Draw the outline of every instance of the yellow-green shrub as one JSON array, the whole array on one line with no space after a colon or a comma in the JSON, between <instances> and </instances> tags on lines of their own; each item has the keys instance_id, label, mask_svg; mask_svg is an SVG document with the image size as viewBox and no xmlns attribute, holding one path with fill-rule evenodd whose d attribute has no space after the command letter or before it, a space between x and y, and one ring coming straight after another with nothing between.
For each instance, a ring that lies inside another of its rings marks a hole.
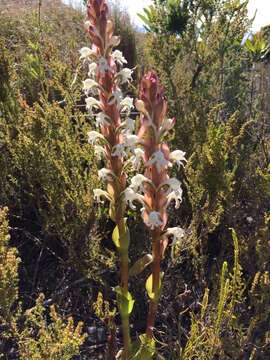
<instances>
[{"instance_id":1,"label":"yellow-green shrub","mask_svg":"<svg viewBox=\"0 0 270 360\"><path fill-rule=\"evenodd\" d=\"M24 315L25 319L23 326L23 330L17 332L20 359L25 360L33 359L34 360L67 360L72 359L74 355L78 354L79 350L85 339L85 335L82 334L82 322L75 326L72 317L65 319L56 312L55 306L50 306L49 316L49 320L47 319L46 310L43 304L44 302L44 296L40 295L36 302L36 304L33 308L26 311Z\"/></svg>"},{"instance_id":2,"label":"yellow-green shrub","mask_svg":"<svg viewBox=\"0 0 270 360\"><path fill-rule=\"evenodd\" d=\"M7 216L8 212L6 207L0 210L0 314L1 338L0 357L8 355L2 351L8 350L8 345L3 341L8 338L14 342L18 347L19 358L27 360L31 359L66 360L70 359L79 352L80 347L84 341L85 337L82 333L82 322L75 326L72 317L65 319L56 312L55 306L50 306L50 319L48 323L46 311L44 304L45 298L43 294L39 296L34 307L28 310L23 314L18 304L19 294L19 290L18 286L19 280L18 269L20 261L18 254L17 249L9 246L10 237Z\"/></svg>"},{"instance_id":3,"label":"yellow-green shrub","mask_svg":"<svg viewBox=\"0 0 270 360\"><path fill-rule=\"evenodd\" d=\"M239 321L241 316L238 312L242 302L245 286L242 275L242 269L239 260L239 246L236 234L233 229L232 234L234 242L234 264L231 274L228 270L228 263L224 261L219 279L218 298L212 298L212 295L208 288L205 291L201 304L201 309L199 314L191 314L191 324L186 345L180 350L180 359L187 360L195 359L208 360L213 359L217 356L221 359L226 359L228 356L235 359L239 358L243 346L244 332L242 326Z\"/></svg>"},{"instance_id":4,"label":"yellow-green shrub","mask_svg":"<svg viewBox=\"0 0 270 360\"><path fill-rule=\"evenodd\" d=\"M2 325L11 320L12 314L12 307L18 299L18 269L20 261L18 254L17 249L9 246L10 237L9 232L9 226L7 218L8 212L7 208L0 208L0 322Z\"/></svg>"}]
</instances>

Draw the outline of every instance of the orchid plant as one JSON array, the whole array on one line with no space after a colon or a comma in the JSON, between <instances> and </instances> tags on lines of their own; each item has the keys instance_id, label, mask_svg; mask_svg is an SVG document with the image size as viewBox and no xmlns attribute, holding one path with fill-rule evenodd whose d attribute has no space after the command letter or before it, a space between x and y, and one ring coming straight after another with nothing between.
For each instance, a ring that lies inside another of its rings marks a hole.
<instances>
[{"instance_id":1,"label":"orchid plant","mask_svg":"<svg viewBox=\"0 0 270 360\"><path fill-rule=\"evenodd\" d=\"M97 201L101 202L105 199L110 203L110 216L116 225L112 235L112 239L118 251L120 260L120 284L116 289L116 294L118 306L121 317L124 348L121 354L122 359L145 359L152 358L153 352L153 332L162 283L161 262L171 235L174 243L185 235L183 229L174 227L168 229L168 207L174 200L176 209L180 206L182 199L182 192L181 183L175 178L170 178L169 171L173 165L183 166L185 161L185 153L179 150L171 152L164 139L169 131L174 127L175 119L166 119L167 104L162 87L156 74L152 72L147 73L141 81L139 98L135 103L136 107L140 114L140 125L137 136L133 134L134 128L134 121L129 117L134 101L129 97L124 97L121 88L123 84L129 83L132 79L132 70L123 66L127 63L120 50L114 50L121 40L114 35L114 25L108 17L108 7L105 0L89 0L87 6L87 15L86 28L92 43L92 48L85 47L80 50L80 59L88 68L88 78L83 81L83 88L87 110L95 120L96 129L88 132L88 142L94 146L97 158L104 161L105 167L99 170L99 177L106 185L106 189L94 189L94 195ZM150 302L146 333L140 336L140 345L138 349L131 344L130 333L129 316L133 309L134 301L128 289L129 276L138 274L152 262L152 272L145 283ZM127 206L135 210L135 201L142 205L141 212L144 223L149 230L152 243L152 255L148 254L137 261L129 270L129 257L128 253L130 237L125 215ZM138 174L133 177L127 188L127 175L124 169L131 163L137 172L143 167L143 174Z\"/></svg>"},{"instance_id":2,"label":"orchid plant","mask_svg":"<svg viewBox=\"0 0 270 360\"><path fill-rule=\"evenodd\" d=\"M85 25L92 44L91 48L85 47L80 50L80 59L88 68L88 78L82 82L85 95L86 108L95 121L96 130L88 132L88 140L94 147L97 158L105 161L105 167L99 170L99 177L106 185L106 189L94 189L94 196L99 203L106 199L110 204L110 216L116 225L112 235L112 239L118 251L120 260L120 284L116 289L117 300L122 322L122 329L124 346L123 357L126 358L130 342L130 336L129 315L132 310L134 301L128 290L129 264L128 252L130 237L125 216L126 205L125 196L127 177L125 170L126 159L136 143L138 137L132 134L134 127L134 121L130 117L130 112L133 107L133 99L129 97L124 97L120 87L132 80L132 70L124 67L127 62L121 52L113 49L120 43L120 38L114 35L114 24L108 17L108 7L105 0L89 0L87 6L87 20Z\"/></svg>"},{"instance_id":3,"label":"orchid plant","mask_svg":"<svg viewBox=\"0 0 270 360\"><path fill-rule=\"evenodd\" d=\"M184 152L180 150L171 151L164 139L169 131L174 127L175 119L170 119L166 118L167 108L167 102L164 95L164 90L159 81L158 77L154 72L150 71L141 79L139 98L135 103L137 109L140 113L140 126L138 132L138 147L134 150L133 165L139 169L140 164L144 166L144 173L135 175L131 180L131 185L126 191L126 200L132 208L135 200L143 205L141 209L143 221L149 230L152 244L152 273L148 278L146 282L146 289L150 300L150 304L147 322L146 336L150 341L153 337L153 332L162 283L161 261L164 256L165 251L171 236L173 239L173 243L183 238L184 232L183 228L174 227L168 228L168 206L175 201L175 208L179 208L182 201L182 190L180 180L169 176L170 170L175 163L178 167L183 166L186 161Z\"/></svg>"}]
</instances>

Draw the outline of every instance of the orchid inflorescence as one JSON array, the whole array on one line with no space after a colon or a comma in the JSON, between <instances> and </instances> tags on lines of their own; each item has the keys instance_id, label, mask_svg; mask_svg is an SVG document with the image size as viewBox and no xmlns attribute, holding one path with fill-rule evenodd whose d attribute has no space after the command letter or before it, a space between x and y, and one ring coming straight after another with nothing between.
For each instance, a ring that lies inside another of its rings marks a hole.
<instances>
[{"instance_id":1,"label":"orchid inflorescence","mask_svg":"<svg viewBox=\"0 0 270 360\"><path fill-rule=\"evenodd\" d=\"M169 240L168 238L172 235L174 243L185 235L183 229L177 227L167 228L168 216L167 208L173 201L175 204L175 208L179 208L182 201L182 188L179 179L169 177L169 169L175 164L182 167L186 161L184 152L180 150L176 150L171 152L167 144L164 140L167 134L174 126L175 120L166 118L167 106L167 102L164 95L164 89L160 84L157 76L154 72L150 71L141 80L139 99L135 103L137 109L140 113L140 125L138 133L138 148L134 150L136 156L133 160L136 165L141 162L144 164L144 174L137 174L131 180L130 187L125 190L125 199L132 209L136 200L142 204L142 217L145 224L149 229L152 241L153 260L152 269L152 273L146 282L151 286L146 286L150 300L150 305L147 328L147 337L152 338L154 324L161 284L161 278L160 263L163 256Z\"/></svg>"},{"instance_id":2,"label":"orchid inflorescence","mask_svg":"<svg viewBox=\"0 0 270 360\"><path fill-rule=\"evenodd\" d=\"M129 233L125 217L126 205L124 199L127 177L124 167L127 158L133 150L138 138L132 134L134 127L134 121L130 117L130 112L133 107L133 99L128 96L124 97L121 87L132 80L132 70L124 66L127 62L121 52L113 49L120 43L120 38L114 35L114 24L108 17L108 7L105 0L89 0L87 6L87 15L88 19L85 26L92 43L92 48L85 47L80 50L80 58L84 65L88 67L88 78L83 81L83 90L85 94L86 109L91 117L95 119L96 130L88 132L88 142L94 146L96 157L105 162L105 167L98 171L99 178L107 185L106 190L100 189L94 189L94 197L99 203L105 199L110 202L110 217L117 224L113 233L113 240L119 252L120 262L120 274L121 280L120 285L116 290L119 310L121 314L124 344L124 356L125 358L130 344L129 327L129 315L132 310L134 301L128 290L129 262L128 257Z\"/></svg>"},{"instance_id":3,"label":"orchid inflorescence","mask_svg":"<svg viewBox=\"0 0 270 360\"><path fill-rule=\"evenodd\" d=\"M167 209L171 202L175 201L175 208L178 209L182 201L182 190L180 181L175 178L170 178L167 171L175 164L182 167L186 161L184 152L180 150L170 151L168 146L163 139L175 124L175 120L165 118L167 107L167 103L164 96L164 91L159 82L157 75L153 72L150 72L143 77L141 82L140 97L135 103L137 109L141 114L141 122L138 134L137 148L133 149L135 154L131 159L135 168L139 169L140 164L144 165L144 174L137 174L131 180L131 184L125 191L125 198L130 207L134 209L134 201L138 201L143 205L142 210L142 216L145 223L151 230L160 229L163 234L168 220ZM166 235L173 235L175 240L178 236L182 237L183 232L177 228L169 228Z\"/></svg>"},{"instance_id":4,"label":"orchid inflorescence","mask_svg":"<svg viewBox=\"0 0 270 360\"><path fill-rule=\"evenodd\" d=\"M104 160L105 166L98 171L99 178L106 184L106 189L94 189L94 198L100 203L105 200L110 203L110 217L116 224L112 237L114 243L119 253L121 285L116 288L116 295L119 311L121 316L124 347L121 355L124 360L128 358L132 347L130 337L129 316L133 308L134 301L128 290L129 277L139 273L147 266L152 263L152 273L146 281L146 287L150 300L146 334L140 337L141 342L153 341L153 331L162 282L161 261L171 236L174 243L184 236L184 230L177 227L167 228L169 204L174 202L175 208L179 208L182 201L182 188L179 180L169 176L169 170L175 164L179 167L183 166L186 161L184 152L180 150L170 151L165 139L166 135L175 126L175 119L166 119L167 107L167 102L157 76L154 72L147 73L141 80L139 99L136 100L135 105L140 114L140 125L137 135L133 134L135 127L135 122L130 116L131 111L134 106L132 97L124 97L121 87L132 80L132 70L124 66L127 62L120 50L113 50L120 42L120 38L114 35L114 24L108 17L108 7L105 0L88 0L87 9L87 20L85 26L92 43L92 48L84 47L80 50L80 59L88 70L88 78L83 81L83 89L85 96L86 109L91 117L95 119L95 130L91 130L88 134L88 142L94 147L97 160ZM141 213L143 221L149 230L152 243L152 255L148 254L136 262L130 270L128 254L130 237L125 216L127 205L132 209L136 209L135 203L141 204ZM128 188L125 169L130 163L135 171L144 170L131 178ZM139 351L134 359L140 358Z\"/></svg>"}]
</instances>

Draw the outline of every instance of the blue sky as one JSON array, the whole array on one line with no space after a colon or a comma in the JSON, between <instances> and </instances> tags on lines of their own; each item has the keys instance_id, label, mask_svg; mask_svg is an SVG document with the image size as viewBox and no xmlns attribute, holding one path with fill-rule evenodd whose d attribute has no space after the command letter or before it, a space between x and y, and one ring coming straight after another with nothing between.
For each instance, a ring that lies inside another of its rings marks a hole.
<instances>
[{"instance_id":1,"label":"blue sky","mask_svg":"<svg viewBox=\"0 0 270 360\"><path fill-rule=\"evenodd\" d=\"M250 17L254 16L254 15L257 8L257 15L253 25L253 28L255 31L260 29L260 27L265 25L270 24L270 0L249 0L249 13ZM150 0L117 0L121 5L127 9L131 17L135 24L141 26L142 24L140 20L136 14L142 11L143 7L150 5L152 1ZM81 1L79 0L62 0L66 3L76 4L79 5Z\"/></svg>"}]
</instances>

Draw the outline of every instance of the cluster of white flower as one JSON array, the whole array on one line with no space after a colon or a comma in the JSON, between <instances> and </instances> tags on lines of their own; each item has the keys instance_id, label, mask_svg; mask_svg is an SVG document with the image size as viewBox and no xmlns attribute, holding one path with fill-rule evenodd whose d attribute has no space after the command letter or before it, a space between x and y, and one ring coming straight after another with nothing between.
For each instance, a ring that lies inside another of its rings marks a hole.
<instances>
[{"instance_id":1,"label":"cluster of white flower","mask_svg":"<svg viewBox=\"0 0 270 360\"><path fill-rule=\"evenodd\" d=\"M104 112L105 110L99 100L93 96L98 95L97 89L98 91L100 88L100 84L98 83L96 78L98 73L103 75L107 72L112 71L107 59L103 57L98 58L94 50L84 46L80 51L80 58L84 63L88 65L88 78L83 81L83 90L86 96L85 102L86 104L86 108L91 116L93 114L93 110L100 110L100 112L95 115L96 119L96 126L105 126L110 124L111 120L109 116ZM132 80L133 69L124 68L114 75L115 84L115 88L110 97L109 105L117 104L120 111L120 115L124 118L122 124L122 131L126 133L133 133L135 125L133 120L129 117L130 113L134 106L132 98L128 96L124 98L121 90L119 86ZM118 65L120 67L127 63L121 51L115 50L111 56Z\"/></svg>"},{"instance_id":2,"label":"cluster of white flower","mask_svg":"<svg viewBox=\"0 0 270 360\"><path fill-rule=\"evenodd\" d=\"M157 145L150 157L146 158L144 145L139 136L133 134L135 123L130 117L130 113L133 107L133 100L130 96L124 97L120 86L131 81L133 70L123 67L127 62L122 53L118 50L113 51L109 57L98 56L95 51L84 46L80 51L80 58L88 67L88 78L83 81L83 90L86 96L85 102L87 111L95 118L96 131L91 130L88 134L88 140L94 147L98 159L108 159L118 158L122 161L127 161L132 164L134 169L138 171L143 164L145 169L155 168L158 174L162 174L175 164L179 167L186 163L185 152L178 150L166 153L162 146L163 137L172 129L175 123L175 119L162 119L159 126L155 125L154 121L149 113L143 100L136 100L135 105L137 109L143 116L145 126L151 128ZM144 175L138 174L131 179L130 186L122 192L122 197L131 208L135 209L135 202L139 202L142 206L142 216L146 225L152 230L164 227L163 214L171 202L175 202L175 209L179 208L182 201L182 192L181 183L175 178L170 178L157 186ZM115 127L115 121L107 107L116 106L119 113L119 118L117 129L119 141L112 145L106 135L106 129ZM105 104L101 100L100 94L104 91L100 78L105 76L109 76L114 84ZM151 208L147 199L147 193L151 189L158 196L162 196L161 209ZM115 181L115 175L110 167L99 170L99 178L106 182L111 182ZM173 236L174 241L183 237L183 230L179 228L169 228L166 233ZM110 195L104 190L96 189L94 194L97 201L101 203L101 198L111 200ZM119 40L112 36L111 41L116 45Z\"/></svg>"},{"instance_id":3,"label":"cluster of white flower","mask_svg":"<svg viewBox=\"0 0 270 360\"><path fill-rule=\"evenodd\" d=\"M83 81L82 88L86 97L85 100L86 108L89 114L95 121L96 130L92 130L88 132L88 141L94 148L97 159L104 160L108 164L111 159L119 157L123 162L125 158L137 156L138 151L136 147L139 138L133 134L135 127L135 122L130 116L131 111L134 107L132 98L128 96L124 97L120 88L124 83L129 83L132 79L133 70L122 66L128 63L121 51L117 50L113 51L107 58L97 55L99 53L87 47L83 47L80 51L80 58L84 65L88 67L88 78ZM115 180L115 176L109 166L98 171L100 179L106 182L111 182ZM112 92L107 94L103 87L100 78L106 75L109 75L114 85L111 87ZM94 195L97 202L101 202L102 198L112 201L111 197L106 191L99 189L95 189ZM116 106L119 114L119 121L116 129L115 119L110 118L110 106ZM107 136L109 128L116 130L119 141L113 144ZM102 92L108 95L107 103L102 102L101 96ZM116 38L113 36L115 44L110 45L117 45ZM85 28L89 27L89 23L87 23ZM132 201L136 199L132 199L130 204L132 207Z\"/></svg>"},{"instance_id":4,"label":"cluster of white flower","mask_svg":"<svg viewBox=\"0 0 270 360\"><path fill-rule=\"evenodd\" d=\"M136 175L131 179L129 188L125 191L124 195L126 203L133 209L135 209L135 202L139 202L142 206L142 217L146 225L152 230L159 229L164 232L168 236L173 236L173 243L181 239L184 235L184 230L178 227L165 230L167 218L166 212L169 205L174 201L176 210L181 206L183 191L179 179L168 177L168 169L175 164L179 167L184 166L186 161L185 156L185 152L178 150L170 152L167 146L163 141L163 137L172 129L175 123L175 119L162 119L163 115L161 111L160 116L160 122L153 119L151 107L147 112L145 100L136 100L135 105L137 109L141 114L142 120L142 133L147 135L141 135L135 140L133 154L130 160L133 165L134 169L138 171L143 164L146 173ZM169 179L161 181L167 177ZM145 154L146 148L148 155ZM147 99L151 102L151 98Z\"/></svg>"}]
</instances>

